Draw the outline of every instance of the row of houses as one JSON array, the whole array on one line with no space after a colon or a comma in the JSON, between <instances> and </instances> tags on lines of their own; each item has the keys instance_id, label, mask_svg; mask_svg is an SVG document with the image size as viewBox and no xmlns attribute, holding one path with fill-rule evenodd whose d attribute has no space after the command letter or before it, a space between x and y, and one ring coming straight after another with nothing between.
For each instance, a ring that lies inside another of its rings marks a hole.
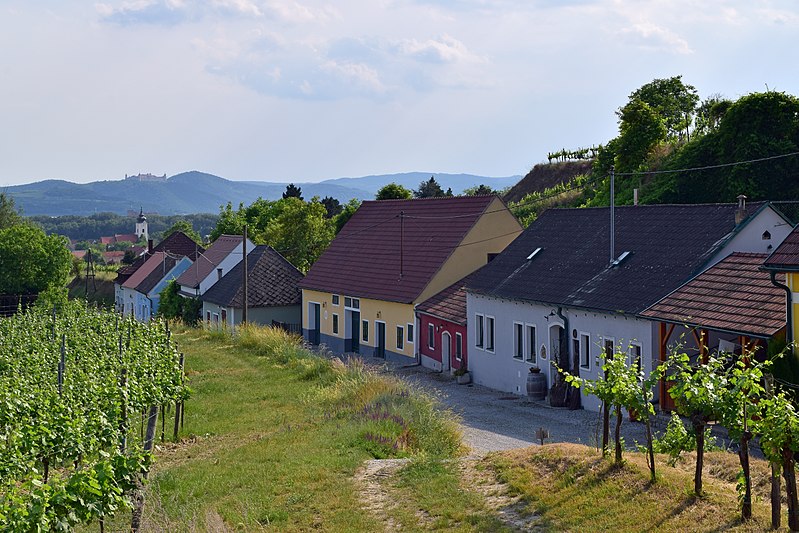
<instances>
[{"instance_id":1,"label":"row of houses","mask_svg":"<svg viewBox=\"0 0 799 533\"><path fill-rule=\"evenodd\" d=\"M177 284L181 296L202 300L202 316L209 326L233 328L243 320L244 300L244 254L247 256L248 308L248 321L263 324L295 324L298 330L301 317L301 294L297 285L303 275L281 255L269 246L257 246L240 236L222 235L206 249L181 232L174 232L156 246L148 240L148 250L132 264L119 270L115 285L116 310L141 321L150 320L158 311L161 293L173 279Z\"/></svg>"},{"instance_id":2,"label":"row of houses","mask_svg":"<svg viewBox=\"0 0 799 533\"><path fill-rule=\"evenodd\" d=\"M590 379L600 377L600 354L627 352L630 362L649 372L677 345L700 360L714 351L763 354L775 338L791 343L799 312L793 309L799 273L799 234L784 215L769 202L728 204L623 206L615 208L549 209L525 230L496 195L364 202L305 277L269 246L256 246L239 236L223 235L206 250L181 233L171 235L118 274L117 308L144 321L157 312L159 293L172 278L178 282L181 295L203 300L202 317L210 326L235 328L244 313L244 258L247 254L248 321L264 324L295 324L309 344L325 346L332 351L422 365L443 372L468 371L475 382L505 392L524 395L531 368L546 376L550 404L599 410L599 402L567 386L558 369ZM672 407L663 383L656 394L664 409Z\"/></svg>"},{"instance_id":3,"label":"row of houses","mask_svg":"<svg viewBox=\"0 0 799 533\"><path fill-rule=\"evenodd\" d=\"M425 366L442 371L468 370L476 383L515 394L524 394L530 368L540 369L548 381L548 400L554 405L600 409L597 399L583 397L565 384L558 368L591 380L602 372L597 362L601 352L624 352L647 373L678 344L694 357L706 357L713 351L740 353L744 350L765 351L768 341L776 337L791 339L790 327L786 329L786 294L791 294L799 268L799 239L790 221L769 202L749 203L741 196L738 204L622 206L614 209L612 226L610 208L549 209L524 231L499 198L486 196L365 202L301 282L304 338L311 344L323 344L335 352L351 352ZM663 384L657 394L667 410L670 406Z\"/></svg>"}]
</instances>

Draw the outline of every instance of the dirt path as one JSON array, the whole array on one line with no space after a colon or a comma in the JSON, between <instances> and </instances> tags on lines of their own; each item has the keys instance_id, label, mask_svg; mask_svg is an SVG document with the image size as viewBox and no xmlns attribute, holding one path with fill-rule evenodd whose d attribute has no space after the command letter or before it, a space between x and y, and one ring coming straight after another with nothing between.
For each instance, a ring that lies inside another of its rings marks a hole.
<instances>
[{"instance_id":1,"label":"dirt path","mask_svg":"<svg viewBox=\"0 0 799 533\"><path fill-rule=\"evenodd\" d=\"M524 513L525 504L519 497L510 495L507 485L499 481L492 470L483 463L485 455L481 454L453 460L457 463L462 485L465 489L481 494L484 499L486 510L494 514L509 530L517 532L538 532L547 530L540 524L539 516ZM392 491L393 480L398 471L410 461L407 459L367 460L356 473L355 478L364 508L383 523L386 532L400 531L404 528L391 517L391 510L399 507L398 498ZM416 510L416 518L420 529L429 529L433 522L433 518L422 510Z\"/></svg>"}]
</instances>

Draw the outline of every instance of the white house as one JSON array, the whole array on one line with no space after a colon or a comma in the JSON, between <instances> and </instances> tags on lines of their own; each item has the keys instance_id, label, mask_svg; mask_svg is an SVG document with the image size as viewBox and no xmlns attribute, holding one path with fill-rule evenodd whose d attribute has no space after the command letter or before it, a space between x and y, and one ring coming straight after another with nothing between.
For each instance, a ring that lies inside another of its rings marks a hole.
<instances>
[{"instance_id":1,"label":"white house","mask_svg":"<svg viewBox=\"0 0 799 533\"><path fill-rule=\"evenodd\" d=\"M609 208L549 209L507 248L467 283L467 309L469 340L469 368L476 383L507 392L525 394L528 369L537 365L547 379L551 404L577 406L579 401L588 409L599 410L598 399L584 396L566 386L554 365L591 380L599 376L597 358L602 350L625 351L649 373L658 356L659 340L656 321L640 315L645 309L734 251L765 253L777 246L791 232L791 224L766 202L753 205L735 204L623 206L615 209L615 248L611 251Z\"/></svg>"},{"instance_id":2,"label":"white house","mask_svg":"<svg viewBox=\"0 0 799 533\"><path fill-rule=\"evenodd\" d=\"M132 314L137 321L148 321L158 310L161 292L171 280L175 279L191 266L192 262L187 256L175 256L162 252L156 252L122 284L120 294L123 314L127 316Z\"/></svg>"},{"instance_id":3,"label":"white house","mask_svg":"<svg viewBox=\"0 0 799 533\"><path fill-rule=\"evenodd\" d=\"M192 267L186 270L177 280L182 295L188 297L200 297L211 287L243 259L244 243L244 236L232 235L221 235L206 251L198 256ZM247 239L246 248L249 253L254 247L253 243Z\"/></svg>"}]
</instances>

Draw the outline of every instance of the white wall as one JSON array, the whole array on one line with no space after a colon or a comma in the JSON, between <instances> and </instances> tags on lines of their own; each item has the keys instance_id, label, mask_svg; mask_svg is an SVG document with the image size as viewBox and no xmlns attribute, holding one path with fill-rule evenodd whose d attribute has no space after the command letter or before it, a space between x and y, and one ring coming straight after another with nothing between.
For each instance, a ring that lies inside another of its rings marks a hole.
<instances>
[{"instance_id":1,"label":"white wall","mask_svg":"<svg viewBox=\"0 0 799 533\"><path fill-rule=\"evenodd\" d=\"M793 227L770 207L767 207L740 229L738 233L712 259L707 268L722 260L733 252L771 253L787 236L792 231ZM767 231L771 234L771 240L764 240L762 234Z\"/></svg>"},{"instance_id":2,"label":"white wall","mask_svg":"<svg viewBox=\"0 0 799 533\"><path fill-rule=\"evenodd\" d=\"M563 325L563 321L556 315L550 316L551 311L557 311L557 306L551 306L495 299L469 293L467 297L469 366L474 381L479 384L510 393L525 395L527 376L532 363L514 358L514 322L536 325L537 363L547 377L547 388L551 387L555 371L551 364L551 350L550 327L554 324ZM572 331L576 329L580 340L582 334L589 334L590 358L590 368L580 370L580 376L592 379L598 378L600 370L597 360L603 345L604 337L613 338L617 349L627 350L630 343L641 344L645 372L649 372L652 367L652 361L657 359L657 346L656 325L652 322L631 316L593 312L563 307L560 312L569 320L567 333L570 355L572 348ZM475 341L476 317L478 313L495 318L495 349L493 353L477 347ZM596 398L583 395L582 402L586 409L598 411L600 404ZM542 360L540 356L541 345L547 346L547 360Z\"/></svg>"}]
</instances>

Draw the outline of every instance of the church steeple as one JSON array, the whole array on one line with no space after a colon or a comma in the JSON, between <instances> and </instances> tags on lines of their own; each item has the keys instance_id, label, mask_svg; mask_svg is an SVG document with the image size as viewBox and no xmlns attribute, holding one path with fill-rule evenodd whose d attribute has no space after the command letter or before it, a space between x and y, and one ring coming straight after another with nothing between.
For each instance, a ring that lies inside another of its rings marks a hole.
<instances>
[{"instance_id":1,"label":"church steeple","mask_svg":"<svg viewBox=\"0 0 799 533\"><path fill-rule=\"evenodd\" d=\"M135 229L135 233L138 238L142 238L143 237L145 241L149 239L148 229L148 225L146 217L143 213L143 207L140 207L140 213L137 218Z\"/></svg>"}]
</instances>

